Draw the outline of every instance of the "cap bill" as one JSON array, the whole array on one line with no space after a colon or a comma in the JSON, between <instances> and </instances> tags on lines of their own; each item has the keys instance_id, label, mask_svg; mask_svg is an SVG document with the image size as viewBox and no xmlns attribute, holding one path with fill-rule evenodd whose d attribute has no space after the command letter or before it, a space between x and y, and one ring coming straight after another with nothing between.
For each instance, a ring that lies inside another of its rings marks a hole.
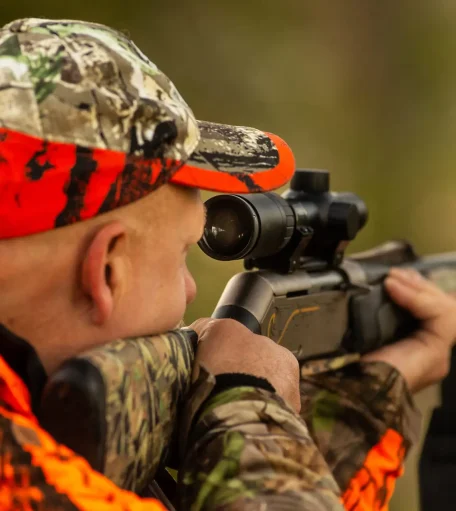
<instances>
[{"instance_id":1,"label":"cap bill","mask_svg":"<svg viewBox=\"0 0 456 511\"><path fill-rule=\"evenodd\" d=\"M287 183L291 178L295 170L295 160L292 152L288 145L278 136L252 128L224 125L202 121L198 121L198 125L201 135L201 139L196 149L184 165L170 178L173 183L212 191L232 193L249 193L270 191Z\"/></svg>"}]
</instances>

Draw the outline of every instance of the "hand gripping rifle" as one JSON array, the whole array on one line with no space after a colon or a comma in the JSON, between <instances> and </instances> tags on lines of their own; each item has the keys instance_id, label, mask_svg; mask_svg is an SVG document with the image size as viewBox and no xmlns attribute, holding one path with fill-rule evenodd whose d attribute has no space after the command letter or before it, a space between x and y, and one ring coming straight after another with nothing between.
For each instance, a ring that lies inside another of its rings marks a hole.
<instances>
[{"instance_id":1,"label":"hand gripping rifle","mask_svg":"<svg viewBox=\"0 0 456 511\"><path fill-rule=\"evenodd\" d=\"M323 171L297 170L291 182L290 189L280 196L274 193L243 195L219 195L207 200L207 222L200 246L207 255L220 260L244 259L247 272L236 275L230 280L213 313L213 318L235 318L254 332L265 335L291 350L299 360L322 358L332 355L369 352L403 337L415 329L417 324L411 316L391 302L383 288L383 280L392 266L413 267L449 292L456 292L456 252L419 258L407 242L389 242L377 248L344 259L344 251L367 221L367 209L363 201L353 193L330 193L329 174ZM44 392L40 419L43 425L55 438L86 458L94 468L104 473L119 486L143 494L145 490L161 498L171 508L171 504L160 489L169 485L167 479L160 476L160 486L153 482L158 466L163 466L176 429L189 387L194 353L194 331L179 330L162 336L115 342L69 360L51 378Z\"/></svg>"}]
</instances>

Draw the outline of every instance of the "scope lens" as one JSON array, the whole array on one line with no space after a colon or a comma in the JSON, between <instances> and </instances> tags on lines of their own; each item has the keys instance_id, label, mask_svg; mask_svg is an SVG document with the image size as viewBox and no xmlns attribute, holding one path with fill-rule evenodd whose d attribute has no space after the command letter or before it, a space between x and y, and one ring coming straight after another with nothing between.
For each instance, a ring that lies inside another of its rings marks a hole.
<instances>
[{"instance_id":1,"label":"scope lens","mask_svg":"<svg viewBox=\"0 0 456 511\"><path fill-rule=\"evenodd\" d=\"M222 254L231 255L241 251L250 238L250 234L237 211L226 209L222 209L212 214L208 219L210 223L210 227L206 227L205 232L205 236L207 241L213 249Z\"/></svg>"},{"instance_id":2,"label":"scope lens","mask_svg":"<svg viewBox=\"0 0 456 511\"><path fill-rule=\"evenodd\" d=\"M206 224L203 237L199 244L205 253L217 259L226 260L240 259L247 253L256 242L256 238L258 233L257 216L254 210L250 207L248 203L238 196L228 196L224 195L215 197L206 202L207 214Z\"/></svg>"}]
</instances>

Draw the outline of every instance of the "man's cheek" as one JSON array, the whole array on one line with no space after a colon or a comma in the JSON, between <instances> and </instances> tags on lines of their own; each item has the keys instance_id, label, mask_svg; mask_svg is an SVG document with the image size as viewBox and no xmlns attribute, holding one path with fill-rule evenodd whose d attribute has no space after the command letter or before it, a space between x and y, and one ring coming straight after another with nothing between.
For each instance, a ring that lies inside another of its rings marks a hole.
<instances>
[{"instance_id":1,"label":"man's cheek","mask_svg":"<svg viewBox=\"0 0 456 511\"><path fill-rule=\"evenodd\" d=\"M157 305L160 311L160 319L164 325L164 330L169 330L175 328L178 323L182 321L185 313L186 305L186 297L185 278L182 272L179 271L174 273L174 279L167 281Z\"/></svg>"},{"instance_id":2,"label":"man's cheek","mask_svg":"<svg viewBox=\"0 0 456 511\"><path fill-rule=\"evenodd\" d=\"M186 306L183 296L182 292L178 293L180 294L174 296L174 300L170 301L167 308L164 312L164 317L166 317L167 323L165 330L168 330L183 326L183 320L185 312Z\"/></svg>"},{"instance_id":3,"label":"man's cheek","mask_svg":"<svg viewBox=\"0 0 456 511\"><path fill-rule=\"evenodd\" d=\"M184 272L184 282L186 301L186 306L192 303L196 297L197 292L197 288L196 283L193 277L189 271L187 267L185 267Z\"/></svg>"}]
</instances>

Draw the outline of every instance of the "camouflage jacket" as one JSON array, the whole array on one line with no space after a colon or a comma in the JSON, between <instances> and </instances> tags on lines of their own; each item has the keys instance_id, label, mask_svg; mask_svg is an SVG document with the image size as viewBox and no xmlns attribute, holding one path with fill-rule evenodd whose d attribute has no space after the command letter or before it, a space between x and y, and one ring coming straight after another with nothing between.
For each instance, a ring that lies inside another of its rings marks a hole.
<instances>
[{"instance_id":1,"label":"camouflage jacket","mask_svg":"<svg viewBox=\"0 0 456 511\"><path fill-rule=\"evenodd\" d=\"M312 362L301 366L301 416L309 427L309 432L325 459L341 491L345 507L349 510L385 511L395 486L395 481L403 474L403 463L410 448L418 440L421 419L404 380L399 372L387 364L380 362L362 362L357 354L350 357Z\"/></svg>"},{"instance_id":2,"label":"camouflage jacket","mask_svg":"<svg viewBox=\"0 0 456 511\"><path fill-rule=\"evenodd\" d=\"M403 473L403 462L410 447L417 440L420 420L402 376L395 369L384 363L363 363L360 359L350 358L322 360L301 366L301 422L278 397L260 389L234 388L216 396L206 404L193 429L181 477L180 495L186 509L204 510L221 509L228 511L235 510L340 509L334 497L340 495L344 507L351 511L386 511L396 480Z\"/></svg>"},{"instance_id":3,"label":"camouflage jacket","mask_svg":"<svg viewBox=\"0 0 456 511\"><path fill-rule=\"evenodd\" d=\"M123 408L127 410L120 421L113 414L109 418L106 451L110 480L93 469L86 460L55 440L40 426L32 409L35 391L29 381L37 381L36 375L30 379L28 372L34 352L20 339L21 351L4 348L19 341L13 334L1 328L0 335L0 457L0 510L72 511L77 510L163 510L162 504L153 499L144 499L115 485L113 481L125 487L131 486L131 472L147 471L152 479L165 445L164 441L147 442L146 428L158 431L166 438L180 401L174 391L182 391L184 383L181 377L191 367L191 359L185 355L186 344L179 332L150 338L120 341L94 351L88 356L91 362L106 370L106 408L108 416L118 409L119 395L123 395ZM214 386L214 378L202 369L179 425L189 438L182 445L182 466L178 508L183 510L282 509L293 508L325 511L342 509L337 486L304 423L274 393L254 387L237 387L215 394L210 400L205 399ZM136 406L130 406L125 392L137 392L138 406L147 389L150 416L145 411L138 414ZM61 422L72 428L62 408ZM172 367L179 369L173 374Z\"/></svg>"},{"instance_id":4,"label":"camouflage jacket","mask_svg":"<svg viewBox=\"0 0 456 511\"><path fill-rule=\"evenodd\" d=\"M151 430L159 430L165 439L171 422L177 422L180 435L179 510L284 510L289 509L342 510L341 496L348 509L385 509L394 479L400 474L403 457L412 438L407 432L413 411L400 377L386 365L364 365L356 363L336 371L316 371L310 377L304 367L301 387L303 403L302 414L310 428L275 394L261 388L247 387L232 388L208 397L215 379L203 371L187 401L185 413L176 415L181 402L156 389L149 411L155 419L154 424L147 418ZM165 445L163 441L150 443L150 448L137 455L122 456L123 449L139 448L146 443L145 424L134 412L120 422L140 425L122 446L108 435L107 446L116 454L121 467L123 458L128 461L128 470L111 471L110 480L96 471L83 459L59 443L40 427L32 410L29 390L17 373L22 373L16 363L15 372L0 358L0 509L75 510L97 509L116 510L164 510L160 503L152 499L141 499L132 493L119 488L120 480L131 481L131 472L148 471L153 476ZM108 349L109 356L126 352L128 373L148 361L148 373L161 385L182 385L183 380L172 376L168 362L179 352L180 335L176 332L146 340L119 341ZM177 363L181 368L190 363L183 354ZM125 391L124 377L119 394ZM145 377L133 380L144 383ZM4 337L0 346L7 346Z\"/></svg>"}]
</instances>

